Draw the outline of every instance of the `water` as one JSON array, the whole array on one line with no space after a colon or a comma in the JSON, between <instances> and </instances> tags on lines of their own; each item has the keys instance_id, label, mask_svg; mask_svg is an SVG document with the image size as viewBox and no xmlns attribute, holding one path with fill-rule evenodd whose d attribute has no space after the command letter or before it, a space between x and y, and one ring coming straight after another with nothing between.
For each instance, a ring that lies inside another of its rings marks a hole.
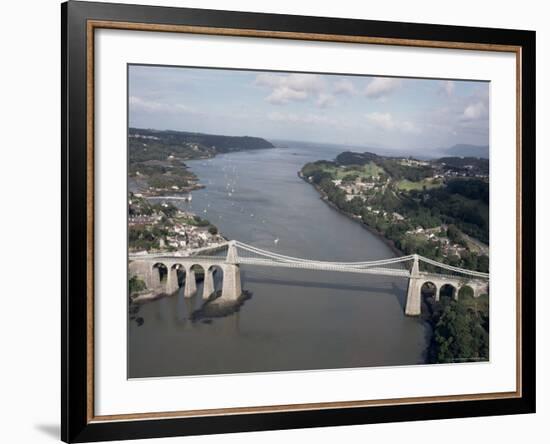
<instances>
[{"instance_id":1,"label":"water","mask_svg":"<svg viewBox=\"0 0 550 444\"><path fill-rule=\"evenodd\" d=\"M321 369L423 364L427 340L427 327L422 321L404 316L407 281L401 278L328 272L242 266L242 287L253 294L238 311L228 317L190 321L190 314L202 304L200 283L196 298L184 299L182 293L141 305L138 315L143 321L140 326L135 320L129 323L129 377L146 377ZM192 203L174 202L179 208L191 210L215 223L226 237L286 255L330 261L361 261L393 257L393 253L384 242L358 224L334 210L321 200L313 187L299 178L296 174L306 162L321 159L331 159L344 149L336 147L297 146L288 148L241 152L218 156L213 159L187 162L207 188L193 192Z\"/></svg>"}]
</instances>

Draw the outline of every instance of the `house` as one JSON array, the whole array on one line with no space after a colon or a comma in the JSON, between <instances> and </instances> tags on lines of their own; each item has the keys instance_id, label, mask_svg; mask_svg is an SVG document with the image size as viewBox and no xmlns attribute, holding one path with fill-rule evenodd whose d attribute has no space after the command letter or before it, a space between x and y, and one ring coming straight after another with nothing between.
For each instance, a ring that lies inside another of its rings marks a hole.
<instances>
[{"instance_id":1,"label":"house","mask_svg":"<svg viewBox=\"0 0 550 444\"><path fill-rule=\"evenodd\" d=\"M348 194L345 196L345 200L348 202L354 199L354 198L358 198L362 200L363 201L365 201L366 198L364 196L357 194Z\"/></svg>"},{"instance_id":2,"label":"house","mask_svg":"<svg viewBox=\"0 0 550 444\"><path fill-rule=\"evenodd\" d=\"M403 221L405 218L403 216L396 212L393 212L392 215L394 219L395 220L399 221Z\"/></svg>"}]
</instances>

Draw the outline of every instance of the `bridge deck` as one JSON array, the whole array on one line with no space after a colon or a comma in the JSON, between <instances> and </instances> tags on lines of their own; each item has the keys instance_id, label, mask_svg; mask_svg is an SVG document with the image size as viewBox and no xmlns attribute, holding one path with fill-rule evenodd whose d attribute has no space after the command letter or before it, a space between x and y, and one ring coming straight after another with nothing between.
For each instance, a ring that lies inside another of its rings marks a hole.
<instances>
[{"instance_id":1,"label":"bridge deck","mask_svg":"<svg viewBox=\"0 0 550 444\"><path fill-rule=\"evenodd\" d=\"M417 255L412 255L389 259L350 263L315 260L285 256L279 253L270 252L238 241L228 241L215 246L205 247L186 251L186 255L160 253L156 254L131 255L129 260L140 261L168 261L173 264L180 262L189 265L194 262L199 265L206 262L210 265L239 264L246 265L295 269L329 271L364 274L371 274L411 278L415 272L420 278L427 280L431 279L455 281L467 280L474 281L488 281L490 275L481 272L463 269L445 264ZM420 262L436 267L443 273L418 271ZM242 256L237 253L237 249L246 254ZM205 252L215 253L212 255L204 255ZM412 269L410 264L413 260Z\"/></svg>"},{"instance_id":2,"label":"bridge deck","mask_svg":"<svg viewBox=\"0 0 550 444\"><path fill-rule=\"evenodd\" d=\"M340 272L364 274L370 274L394 276L405 277L410 277L409 271L405 269L395 269L376 267L367 268L367 267L362 268L351 266L342 266L331 264L300 262L280 262L261 259L239 258L239 264L243 264L257 266L272 267L296 269L315 270L333 272Z\"/></svg>"}]
</instances>

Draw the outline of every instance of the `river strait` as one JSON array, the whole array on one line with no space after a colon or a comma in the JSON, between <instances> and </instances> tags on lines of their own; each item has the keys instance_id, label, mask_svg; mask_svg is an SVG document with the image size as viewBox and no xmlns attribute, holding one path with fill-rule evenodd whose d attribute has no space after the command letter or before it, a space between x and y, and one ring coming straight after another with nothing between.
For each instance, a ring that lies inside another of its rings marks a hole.
<instances>
[{"instance_id":1,"label":"river strait","mask_svg":"<svg viewBox=\"0 0 550 444\"><path fill-rule=\"evenodd\" d=\"M183 299L183 291L139 306L140 323L129 321L128 352L129 378L342 368L422 364L429 334L428 327L420 319L405 317L404 310L407 281L401 278L344 273L241 266L242 287L252 295L237 312L226 317L190 320L191 313L202 305L200 284L196 297ZM206 187L192 193L192 202L175 201L176 205L208 219L220 229L224 236L281 254L317 260L350 262L388 258L396 256L381 239L323 202L315 189L296 175L305 163L320 159L331 159L345 149L336 147L317 147L297 144L286 148L246 151L216 156L212 159L185 162Z\"/></svg>"}]
</instances>

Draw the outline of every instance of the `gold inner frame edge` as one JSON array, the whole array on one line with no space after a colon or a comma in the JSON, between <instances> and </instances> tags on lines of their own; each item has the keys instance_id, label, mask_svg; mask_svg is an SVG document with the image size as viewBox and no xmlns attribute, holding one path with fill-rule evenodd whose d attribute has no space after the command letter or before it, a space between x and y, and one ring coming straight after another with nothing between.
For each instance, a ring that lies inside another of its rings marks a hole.
<instances>
[{"instance_id":1,"label":"gold inner frame edge","mask_svg":"<svg viewBox=\"0 0 550 444\"><path fill-rule=\"evenodd\" d=\"M121 21L87 20L87 82L87 145L86 149L87 165L87 292L86 296L87 306L87 423L191 417L302 411L414 404L518 398L522 396L522 346L521 310L522 292L522 271L521 267L522 247L521 237L522 219L521 207L522 199L522 130L521 126L522 116L521 100L522 96L522 50L521 46L478 43L390 38L261 30L126 22ZM440 396L432 396L371 400L347 401L244 407L221 408L164 412L151 412L95 416L94 411L94 293L94 203L94 38L96 29L112 29L138 31L187 33L191 34L280 39L396 46L451 49L497 52L510 52L516 55L516 267L516 392L505 392Z\"/></svg>"}]
</instances>

